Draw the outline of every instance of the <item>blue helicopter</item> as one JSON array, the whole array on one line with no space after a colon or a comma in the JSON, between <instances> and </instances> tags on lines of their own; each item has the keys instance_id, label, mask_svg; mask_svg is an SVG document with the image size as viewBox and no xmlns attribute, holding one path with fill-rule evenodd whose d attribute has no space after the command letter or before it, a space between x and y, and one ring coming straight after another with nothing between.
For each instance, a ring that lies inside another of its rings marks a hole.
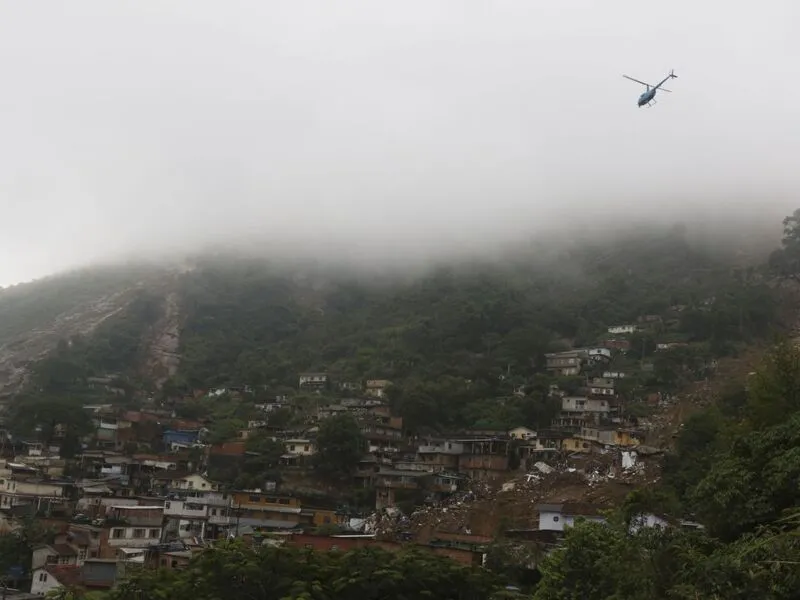
<instances>
[{"instance_id":1,"label":"blue helicopter","mask_svg":"<svg viewBox=\"0 0 800 600\"><path fill-rule=\"evenodd\" d=\"M622 76L626 78L647 87L646 91L641 94L638 99L637 104L640 107L644 105L650 106L656 103L654 100L657 90L661 89L661 91L668 92L671 91L661 87L665 82L672 78L677 78L673 71L671 70L668 76L664 78L661 82L654 86L633 78L626 75Z\"/></svg>"}]
</instances>

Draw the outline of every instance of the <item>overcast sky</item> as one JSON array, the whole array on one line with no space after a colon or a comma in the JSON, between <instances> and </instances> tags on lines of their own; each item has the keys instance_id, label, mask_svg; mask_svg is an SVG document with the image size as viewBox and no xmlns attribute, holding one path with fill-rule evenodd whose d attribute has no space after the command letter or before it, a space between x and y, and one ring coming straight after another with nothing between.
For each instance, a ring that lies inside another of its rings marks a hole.
<instances>
[{"instance_id":1,"label":"overcast sky","mask_svg":"<svg viewBox=\"0 0 800 600\"><path fill-rule=\"evenodd\" d=\"M781 211L793 208L800 182L800 81L797 77L799 2L787 0L742 1L534 0L323 0L202 0L29 2L0 0L0 285L23 280L96 259L127 253L187 248L205 241L259 237L293 248L320 251L335 244L357 253L432 253L531 234L577 220L647 214L670 218L682 209L704 212L759 207ZM673 67L678 75L654 108L636 108L640 86L621 78L622 73L656 83Z\"/></svg>"}]
</instances>

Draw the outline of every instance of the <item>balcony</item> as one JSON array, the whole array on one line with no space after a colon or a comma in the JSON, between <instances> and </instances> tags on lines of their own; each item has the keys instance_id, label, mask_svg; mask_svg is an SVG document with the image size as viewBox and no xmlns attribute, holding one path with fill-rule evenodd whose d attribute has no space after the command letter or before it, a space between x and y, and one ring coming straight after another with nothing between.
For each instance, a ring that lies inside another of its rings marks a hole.
<instances>
[{"instance_id":1,"label":"balcony","mask_svg":"<svg viewBox=\"0 0 800 600\"><path fill-rule=\"evenodd\" d=\"M392 479L383 478L378 480L377 487L380 487L396 489L417 489L418 486L416 481Z\"/></svg>"},{"instance_id":2,"label":"balcony","mask_svg":"<svg viewBox=\"0 0 800 600\"><path fill-rule=\"evenodd\" d=\"M187 502L193 504L199 504L216 507L227 507L231 505L231 497L217 492L194 492L184 493L180 491L176 494L181 498L183 502Z\"/></svg>"},{"instance_id":3,"label":"balcony","mask_svg":"<svg viewBox=\"0 0 800 600\"><path fill-rule=\"evenodd\" d=\"M450 445L442 444L436 445L422 445L418 447L418 454L437 454L458 455L462 454L464 450L462 445L458 444L452 444Z\"/></svg>"},{"instance_id":4,"label":"balcony","mask_svg":"<svg viewBox=\"0 0 800 600\"><path fill-rule=\"evenodd\" d=\"M207 507L203 504L196 502L166 501L164 507L164 515L170 517L195 518L206 518L207 514Z\"/></svg>"},{"instance_id":5,"label":"balcony","mask_svg":"<svg viewBox=\"0 0 800 600\"><path fill-rule=\"evenodd\" d=\"M216 515L210 515L208 518L208 523L212 525L226 526L231 524L235 522L235 519L229 515L222 515L218 514Z\"/></svg>"}]
</instances>

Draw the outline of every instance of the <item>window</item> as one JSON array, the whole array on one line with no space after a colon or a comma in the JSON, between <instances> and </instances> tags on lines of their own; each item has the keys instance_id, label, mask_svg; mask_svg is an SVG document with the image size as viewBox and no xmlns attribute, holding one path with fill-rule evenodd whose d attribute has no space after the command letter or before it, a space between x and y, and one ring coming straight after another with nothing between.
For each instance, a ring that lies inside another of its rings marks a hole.
<instances>
[{"instance_id":1,"label":"window","mask_svg":"<svg viewBox=\"0 0 800 600\"><path fill-rule=\"evenodd\" d=\"M304 445L304 451L307 452L309 451L309 445Z\"/></svg>"},{"instance_id":2,"label":"window","mask_svg":"<svg viewBox=\"0 0 800 600\"><path fill-rule=\"evenodd\" d=\"M145 530L143 529L134 529L133 532L133 538L137 539L144 538L145 536Z\"/></svg>"},{"instance_id":3,"label":"window","mask_svg":"<svg viewBox=\"0 0 800 600\"><path fill-rule=\"evenodd\" d=\"M78 560L80 561L84 561L87 557L87 551L84 547L79 550L78 556Z\"/></svg>"},{"instance_id":4,"label":"window","mask_svg":"<svg viewBox=\"0 0 800 600\"><path fill-rule=\"evenodd\" d=\"M559 516L553 516L553 520L554 522L558 522L559 520Z\"/></svg>"},{"instance_id":5,"label":"window","mask_svg":"<svg viewBox=\"0 0 800 600\"><path fill-rule=\"evenodd\" d=\"M112 529L111 535L112 539L120 539L124 537L124 529L120 528L114 528L116 529Z\"/></svg>"},{"instance_id":6,"label":"window","mask_svg":"<svg viewBox=\"0 0 800 600\"><path fill-rule=\"evenodd\" d=\"M158 538L159 536L159 529L150 529L149 533L149 537L152 538Z\"/></svg>"},{"instance_id":7,"label":"window","mask_svg":"<svg viewBox=\"0 0 800 600\"><path fill-rule=\"evenodd\" d=\"M256 503L260 501L260 496L256 495L250 495L249 498L250 502L254 502Z\"/></svg>"}]
</instances>

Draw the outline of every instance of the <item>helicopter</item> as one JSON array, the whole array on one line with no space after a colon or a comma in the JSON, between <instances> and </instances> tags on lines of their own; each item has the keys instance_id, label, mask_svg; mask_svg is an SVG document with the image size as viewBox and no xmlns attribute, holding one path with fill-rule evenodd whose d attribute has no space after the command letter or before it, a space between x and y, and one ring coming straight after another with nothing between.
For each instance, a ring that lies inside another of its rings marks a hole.
<instances>
[{"instance_id":1,"label":"helicopter","mask_svg":"<svg viewBox=\"0 0 800 600\"><path fill-rule=\"evenodd\" d=\"M650 105L655 104L654 98L655 98L657 90L661 89L661 91L668 92L671 91L661 87L665 82L672 78L677 78L672 69L670 72L661 82L654 86L633 78L626 75L622 76L626 78L647 87L646 91L641 94L638 99L637 104L640 107L644 105Z\"/></svg>"}]
</instances>

